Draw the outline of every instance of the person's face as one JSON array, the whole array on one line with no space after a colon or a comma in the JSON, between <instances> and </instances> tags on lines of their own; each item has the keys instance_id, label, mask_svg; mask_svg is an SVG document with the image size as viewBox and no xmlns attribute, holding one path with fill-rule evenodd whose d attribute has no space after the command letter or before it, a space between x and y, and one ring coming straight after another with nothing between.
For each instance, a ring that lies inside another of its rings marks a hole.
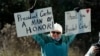
<instances>
[{"instance_id":1,"label":"person's face","mask_svg":"<svg viewBox=\"0 0 100 56\"><path fill-rule=\"evenodd\" d=\"M61 36L61 32L56 30L55 31L51 31L52 38L55 39L59 38Z\"/></svg>"}]
</instances>

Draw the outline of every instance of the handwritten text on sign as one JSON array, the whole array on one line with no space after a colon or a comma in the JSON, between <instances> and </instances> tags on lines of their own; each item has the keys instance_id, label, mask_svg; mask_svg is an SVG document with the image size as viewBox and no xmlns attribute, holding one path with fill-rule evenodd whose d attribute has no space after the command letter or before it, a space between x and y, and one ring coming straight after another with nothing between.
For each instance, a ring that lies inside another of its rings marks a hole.
<instances>
[{"instance_id":1,"label":"handwritten text on sign","mask_svg":"<svg viewBox=\"0 0 100 56\"><path fill-rule=\"evenodd\" d=\"M53 30L53 24L54 24L52 12L52 8L51 7L47 7L49 8L46 8L34 10L35 11L31 13L28 11L16 13L14 13L15 20L16 24L16 28L18 36L18 37L31 35L41 33L47 32Z\"/></svg>"},{"instance_id":2,"label":"handwritten text on sign","mask_svg":"<svg viewBox=\"0 0 100 56\"><path fill-rule=\"evenodd\" d=\"M75 11L71 11L65 12L65 31L66 33L70 33L70 32L74 34L83 33L87 32L91 32L91 17L90 19L91 13L91 9L82 9L78 12Z\"/></svg>"}]
</instances>

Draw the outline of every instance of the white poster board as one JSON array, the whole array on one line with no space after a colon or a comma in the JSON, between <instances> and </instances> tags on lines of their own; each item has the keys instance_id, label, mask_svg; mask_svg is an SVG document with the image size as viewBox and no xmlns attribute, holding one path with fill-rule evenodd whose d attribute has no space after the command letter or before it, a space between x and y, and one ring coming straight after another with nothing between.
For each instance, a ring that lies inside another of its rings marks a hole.
<instances>
[{"instance_id":1,"label":"white poster board","mask_svg":"<svg viewBox=\"0 0 100 56\"><path fill-rule=\"evenodd\" d=\"M78 12L74 11L76 10L72 11L69 11L65 12L65 30L66 34L69 33L77 34L80 33L91 32L91 9L89 8L87 9L82 9Z\"/></svg>"},{"instance_id":2,"label":"white poster board","mask_svg":"<svg viewBox=\"0 0 100 56\"><path fill-rule=\"evenodd\" d=\"M31 13L28 11L21 12L17 13L14 13L15 20L17 33L18 37L31 35L41 33L48 32L52 30L53 30L53 26L54 22L53 17L52 8L50 7L46 8L45 8L34 10L35 11Z\"/></svg>"}]
</instances>

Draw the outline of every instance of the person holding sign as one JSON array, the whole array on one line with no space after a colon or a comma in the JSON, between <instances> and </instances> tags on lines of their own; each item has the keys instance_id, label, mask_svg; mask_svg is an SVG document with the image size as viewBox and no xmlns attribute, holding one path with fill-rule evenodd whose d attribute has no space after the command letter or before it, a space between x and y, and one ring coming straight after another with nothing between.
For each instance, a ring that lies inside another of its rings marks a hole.
<instances>
[{"instance_id":1,"label":"person holding sign","mask_svg":"<svg viewBox=\"0 0 100 56\"><path fill-rule=\"evenodd\" d=\"M63 32L62 26L60 24L56 23L54 25L54 30L49 32L51 33L48 35L42 34L38 34L32 35L33 40L37 41L37 42L41 47L41 52L42 56L68 56L68 50L69 46L74 39L76 35L72 34L67 34L69 35L65 34L62 34Z\"/></svg>"},{"instance_id":2,"label":"person holding sign","mask_svg":"<svg viewBox=\"0 0 100 56\"><path fill-rule=\"evenodd\" d=\"M85 55L86 56L100 56L100 45L98 48L96 43L95 45L94 43L94 46L93 44Z\"/></svg>"},{"instance_id":3,"label":"person holding sign","mask_svg":"<svg viewBox=\"0 0 100 56\"><path fill-rule=\"evenodd\" d=\"M99 35L99 40L96 44L95 42L93 45L92 44L88 51L85 55L86 56L100 56L100 32Z\"/></svg>"}]
</instances>

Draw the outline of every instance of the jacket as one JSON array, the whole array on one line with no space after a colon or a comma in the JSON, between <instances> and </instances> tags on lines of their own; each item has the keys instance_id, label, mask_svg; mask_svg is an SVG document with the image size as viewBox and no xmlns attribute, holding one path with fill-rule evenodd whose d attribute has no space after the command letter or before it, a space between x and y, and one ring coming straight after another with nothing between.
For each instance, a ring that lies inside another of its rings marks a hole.
<instances>
[{"instance_id":1,"label":"jacket","mask_svg":"<svg viewBox=\"0 0 100 56\"><path fill-rule=\"evenodd\" d=\"M68 51L70 43L74 40L75 36L76 35L71 35L67 36L64 34L61 35L61 39L58 41L55 40L50 37L50 35L40 34L35 34L37 35L33 35L32 37L36 42L37 40L37 42L41 47L41 52L42 56L68 56Z\"/></svg>"}]
</instances>

